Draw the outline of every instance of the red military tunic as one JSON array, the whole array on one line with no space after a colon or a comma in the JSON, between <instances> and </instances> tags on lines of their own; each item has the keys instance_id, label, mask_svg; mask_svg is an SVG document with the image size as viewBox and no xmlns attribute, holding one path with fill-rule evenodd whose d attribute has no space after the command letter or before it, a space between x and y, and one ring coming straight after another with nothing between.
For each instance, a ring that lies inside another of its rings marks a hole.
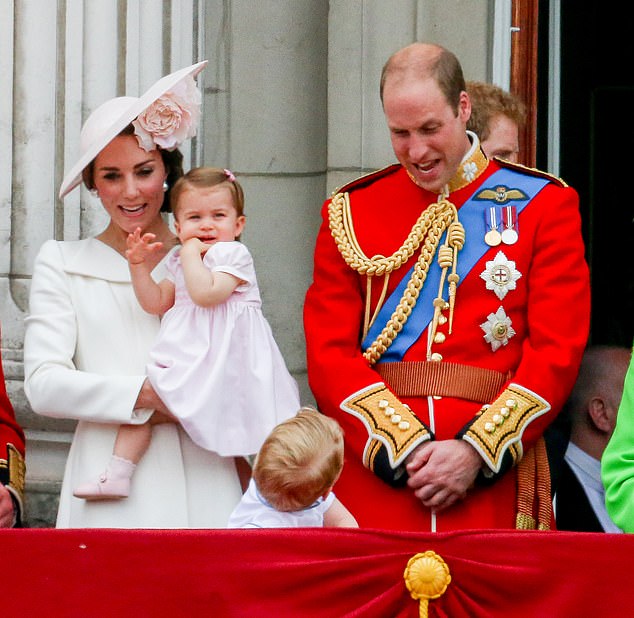
<instances>
[{"instance_id":1,"label":"red military tunic","mask_svg":"<svg viewBox=\"0 0 634 618\"><path fill-rule=\"evenodd\" d=\"M488 383L489 400L468 400L461 395L461 378L454 376L447 395L443 389L442 375L430 391L399 396L387 377L379 375L391 348L373 365L362 353L367 276L360 273L340 239L352 238L353 253L388 257L400 249L422 212L438 200L438 196L417 186L399 164L355 181L324 204L323 223L317 239L313 282L307 294L304 313L309 382L321 411L337 419L345 430L346 464L335 491L362 526L402 530L437 531L473 528L515 528L517 523L517 464L535 443L564 403L574 382L589 330L589 276L585 260L576 192L557 179L514 165L515 173L544 179L545 186L524 206L515 229L518 242L489 247L482 243L487 230L484 217L468 217L476 202L467 200L475 195L493 205L517 194L511 186L501 195L490 176L511 164L487 160L478 148L473 149L449 185L448 200L456 206L459 220L465 220L465 241L457 260L479 242L485 249L458 283L451 334L449 330L447 294L436 333L430 341L428 316L422 325L413 312L393 341L393 347L414 328L414 340L394 366L420 361L443 370L455 364L469 372L484 368L499 379ZM463 501L433 516L406 485L405 457L427 439L465 439L482 455L484 475L494 482L476 483ZM420 248L389 276L388 297L408 272L420 254ZM380 301L384 276L373 277L369 315ZM330 205L348 193L350 216L343 216ZM496 286L496 271L500 265L507 273L505 285ZM431 306L424 281L418 302ZM438 296L438 285L430 297Z\"/></svg>"},{"instance_id":2,"label":"red military tunic","mask_svg":"<svg viewBox=\"0 0 634 618\"><path fill-rule=\"evenodd\" d=\"M25 450L24 435L23 431L16 421L13 407L7 395L3 370L0 362L0 482L5 485L15 499L18 509L17 520L19 524L24 508L23 504L25 476L24 454Z\"/></svg>"}]
</instances>

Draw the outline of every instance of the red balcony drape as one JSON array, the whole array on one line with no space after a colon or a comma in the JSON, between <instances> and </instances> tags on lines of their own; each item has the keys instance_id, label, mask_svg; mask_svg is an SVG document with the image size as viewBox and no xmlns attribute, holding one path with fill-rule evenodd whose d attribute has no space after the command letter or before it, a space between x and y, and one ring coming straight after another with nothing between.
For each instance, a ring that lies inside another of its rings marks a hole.
<instances>
[{"instance_id":1,"label":"red balcony drape","mask_svg":"<svg viewBox=\"0 0 634 618\"><path fill-rule=\"evenodd\" d=\"M1 616L85 618L170 616L179 617L368 617L385 618L419 616L419 604L411 596L402 577L409 559L417 553L432 551L443 559L452 578L443 595L428 603L429 616L467 617L543 617L634 616L634 579L631 566L634 553L634 536L551 532L471 531L435 534L399 533L371 530L320 529L288 530L75 530L24 529L0 531L0 552L3 564Z\"/></svg>"}]
</instances>

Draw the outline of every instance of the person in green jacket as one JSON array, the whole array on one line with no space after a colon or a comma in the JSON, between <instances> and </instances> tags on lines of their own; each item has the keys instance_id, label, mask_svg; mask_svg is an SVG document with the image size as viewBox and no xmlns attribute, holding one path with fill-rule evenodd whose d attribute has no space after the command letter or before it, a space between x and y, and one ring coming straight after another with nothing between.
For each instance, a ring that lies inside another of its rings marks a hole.
<instances>
[{"instance_id":1,"label":"person in green jacket","mask_svg":"<svg viewBox=\"0 0 634 618\"><path fill-rule=\"evenodd\" d=\"M634 355L630 360L625 380L623 394L618 411L615 429L602 457L602 479L605 489L606 508L613 521L626 533L634 533Z\"/></svg>"}]
</instances>

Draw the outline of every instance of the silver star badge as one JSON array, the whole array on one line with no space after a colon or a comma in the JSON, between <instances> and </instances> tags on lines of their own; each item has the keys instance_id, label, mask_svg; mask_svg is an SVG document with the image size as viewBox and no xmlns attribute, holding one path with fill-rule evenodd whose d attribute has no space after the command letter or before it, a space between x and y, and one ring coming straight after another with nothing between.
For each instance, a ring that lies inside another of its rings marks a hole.
<instances>
[{"instance_id":1,"label":"silver star badge","mask_svg":"<svg viewBox=\"0 0 634 618\"><path fill-rule=\"evenodd\" d=\"M479 275L486 283L486 290L493 290L499 299L503 300L509 290L516 290L516 282L522 275L515 267L515 262L507 259L503 252L499 251L494 260L486 262L486 269Z\"/></svg>"},{"instance_id":2,"label":"silver star badge","mask_svg":"<svg viewBox=\"0 0 634 618\"><path fill-rule=\"evenodd\" d=\"M502 346L507 345L509 341L516 333L512 326L511 320L506 314L501 305L498 310L494 313L489 314L486 322L482 323L480 326L485 333L484 338L487 343L490 343L493 352L497 351Z\"/></svg>"}]
</instances>

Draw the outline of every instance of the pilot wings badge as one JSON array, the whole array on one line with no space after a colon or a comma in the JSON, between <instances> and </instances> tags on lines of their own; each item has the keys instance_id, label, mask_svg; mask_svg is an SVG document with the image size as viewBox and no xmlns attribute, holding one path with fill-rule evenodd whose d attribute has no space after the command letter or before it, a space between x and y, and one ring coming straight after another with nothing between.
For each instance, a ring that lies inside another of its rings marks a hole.
<instances>
[{"instance_id":1,"label":"pilot wings badge","mask_svg":"<svg viewBox=\"0 0 634 618\"><path fill-rule=\"evenodd\" d=\"M503 185L498 185L492 188L485 188L481 190L475 195L473 199L478 200L485 200L492 201L499 205L503 205L511 201L525 201L529 199L527 195L522 190L515 188L510 188Z\"/></svg>"}]
</instances>

